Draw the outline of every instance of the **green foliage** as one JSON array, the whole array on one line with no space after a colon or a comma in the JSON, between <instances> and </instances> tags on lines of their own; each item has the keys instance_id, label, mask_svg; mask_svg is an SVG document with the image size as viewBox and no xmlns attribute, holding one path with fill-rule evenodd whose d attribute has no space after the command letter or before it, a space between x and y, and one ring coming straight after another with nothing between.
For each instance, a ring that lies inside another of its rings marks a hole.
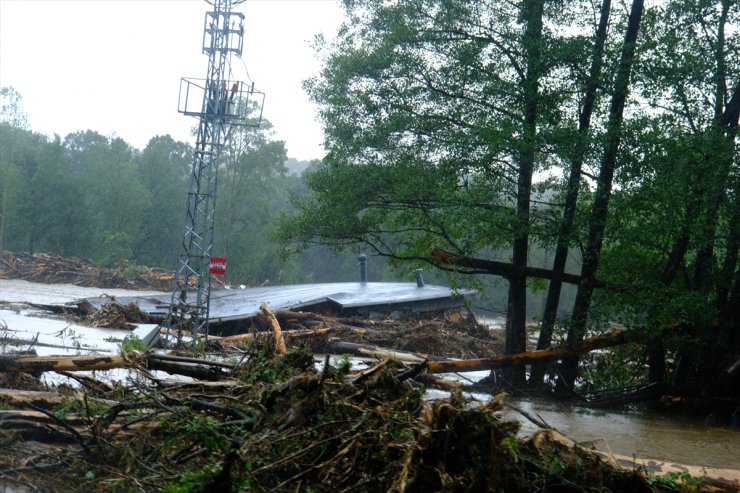
<instances>
[{"instance_id":1,"label":"green foliage","mask_svg":"<svg viewBox=\"0 0 740 493\"><path fill-rule=\"evenodd\" d=\"M594 352L584 355L581 365L583 383L578 390L582 392L589 392L629 388L646 384L646 376L644 371L647 361L647 356L642 346L632 345L627 345L598 352Z\"/></svg>"},{"instance_id":2,"label":"green foliage","mask_svg":"<svg viewBox=\"0 0 740 493\"><path fill-rule=\"evenodd\" d=\"M519 448L517 440L513 437L509 436L501 440L500 444L508 453L515 461L520 461L522 454Z\"/></svg>"},{"instance_id":3,"label":"green foliage","mask_svg":"<svg viewBox=\"0 0 740 493\"><path fill-rule=\"evenodd\" d=\"M121 344L121 352L124 354L134 351L146 352L148 349L143 341L136 335L132 334L126 336L123 340Z\"/></svg>"},{"instance_id":4,"label":"green foliage","mask_svg":"<svg viewBox=\"0 0 740 493\"><path fill-rule=\"evenodd\" d=\"M104 136L90 129L51 139L27 130L25 126L0 122L0 249L82 256L107 266L124 266L124 275L131 275L142 265L171 268L180 253L188 180L193 160L189 144L172 140L169 135L153 137L142 151L135 149L119 138ZM259 129L249 127L234 133L231 145L225 151L219 179L219 209L216 215L218 253L229 258L228 279L238 284L249 284L330 281L356 279L356 259L352 255L339 257L327 248L319 247L308 250L295 259L283 257L271 238L275 217L291 207L288 195L304 188L301 177L284 167L287 160L284 143L273 139L271 125L266 120ZM10 88L3 88L3 103L19 104L21 97ZM309 163L292 162L293 170L304 169ZM379 266L372 275L383 275Z\"/></svg>"},{"instance_id":5,"label":"green foliage","mask_svg":"<svg viewBox=\"0 0 740 493\"><path fill-rule=\"evenodd\" d=\"M216 253L229 258L228 281L239 284L311 282L357 279L356 254L363 252L390 260L373 263L371 279L409 278L413 269L435 263L429 253L438 248L475 258L550 268L552 250L558 240L568 172L576 150L585 151L573 232L566 239L572 253L567 270L576 274L588 238L590 213L606 143L611 82L615 79L626 21L625 9L612 5L603 66L588 133L579 132L594 42L594 5L584 1L544 2L542 34L529 28L538 2L435 0L399 2L345 1L347 17L335 40L316 39L325 66L319 75L305 82L306 91L318 106L326 137L327 157L304 166L289 161L284 143L275 139L270 124L238 130L224 155L219 178ZM740 4L727 0L678 0L646 8L638 39L613 180L605 189L610 198L600 245L597 278L621 289L597 291L588 315L593 327L612 320L653 332L665 324L680 322L701 326L733 307L729 295L738 281L738 152L735 104L740 61ZM180 248L187 181L192 163L191 147L168 136L155 136L141 152L122 140L89 130L49 139L25 128L20 93L2 87L3 120L0 124L0 248L85 256L103 263L172 267ZM486 288L481 306L507 310L511 284L500 277L465 280L467 267L447 273L429 272L425 278ZM529 317L541 310L533 291L544 291L548 281L529 277ZM691 351L693 339L666 339L668 351ZM571 311L573 290L568 286L561 298L561 313ZM513 257L514 238L520 248Z\"/></svg>"},{"instance_id":6,"label":"green foliage","mask_svg":"<svg viewBox=\"0 0 740 493\"><path fill-rule=\"evenodd\" d=\"M336 367L338 376L343 376L348 374L351 370L351 360L349 355L343 354L337 363Z\"/></svg>"},{"instance_id":7,"label":"green foliage","mask_svg":"<svg viewBox=\"0 0 740 493\"><path fill-rule=\"evenodd\" d=\"M108 410L108 406L96 399L63 399L61 402L53 406L51 410L53 415L62 420L66 419L70 413L90 418L101 416Z\"/></svg>"},{"instance_id":8,"label":"green foliage","mask_svg":"<svg viewBox=\"0 0 740 493\"><path fill-rule=\"evenodd\" d=\"M650 485L664 485L679 491L686 493L692 493L699 492L704 484L703 478L699 477L694 477L684 470L680 472L671 472L664 475L652 475L648 478Z\"/></svg>"},{"instance_id":9,"label":"green foliage","mask_svg":"<svg viewBox=\"0 0 740 493\"><path fill-rule=\"evenodd\" d=\"M213 478L217 476L221 471L219 464L208 464L196 471L187 471L179 477L175 483L171 483L164 486L161 491L164 493L192 493L205 491L205 487L209 485Z\"/></svg>"},{"instance_id":10,"label":"green foliage","mask_svg":"<svg viewBox=\"0 0 740 493\"><path fill-rule=\"evenodd\" d=\"M9 125L16 128L27 128L28 124L28 120L22 104L22 97L20 93L12 87L0 87L0 123Z\"/></svg>"},{"instance_id":11,"label":"green foliage","mask_svg":"<svg viewBox=\"0 0 740 493\"><path fill-rule=\"evenodd\" d=\"M124 261L123 264L123 268L122 272L125 277L130 279L138 276L146 272L146 266L141 265L137 265L133 263Z\"/></svg>"},{"instance_id":12,"label":"green foliage","mask_svg":"<svg viewBox=\"0 0 740 493\"><path fill-rule=\"evenodd\" d=\"M565 468L565 465L562 460L558 457L554 457L551 461L549 466L548 473L551 475L557 475L563 472Z\"/></svg>"}]
</instances>

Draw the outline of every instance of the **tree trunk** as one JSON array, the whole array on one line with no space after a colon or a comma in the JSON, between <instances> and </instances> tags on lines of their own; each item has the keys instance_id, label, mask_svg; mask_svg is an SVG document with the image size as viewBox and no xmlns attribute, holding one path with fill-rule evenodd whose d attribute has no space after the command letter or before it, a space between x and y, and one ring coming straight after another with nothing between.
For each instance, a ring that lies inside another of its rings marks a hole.
<instances>
[{"instance_id":1,"label":"tree trunk","mask_svg":"<svg viewBox=\"0 0 740 493\"><path fill-rule=\"evenodd\" d=\"M732 304L728 304L728 297L731 289L733 274L736 269L740 244L740 206L740 180L735 174L732 188L734 192L735 200L732 214L731 225L728 235L725 260L717 284L717 302L719 310L732 310ZM738 134L738 126L740 122L740 78L736 84L731 99L726 105L720 120L721 127L726 128L727 138L731 145L730 149L731 154Z\"/></svg>"},{"instance_id":2,"label":"tree trunk","mask_svg":"<svg viewBox=\"0 0 740 493\"><path fill-rule=\"evenodd\" d=\"M705 144L704 171L701 175L705 192L699 199L703 207L697 217L703 232L698 239L700 243L696 256L691 289L704 293L709 293L713 287L711 283L712 277L715 272L715 244L720 211L723 203L728 199L725 185L730 174L735 157L735 140L737 136L740 113L740 80L738 80L729 101L726 100L727 78L725 56L725 27L731 1L722 0L722 9L717 28L717 39L714 52L717 69L715 75L714 118L711 126L707 131L708 140ZM689 352L682 352L676 358L678 362L675 374L675 384L681 385L685 384L694 361ZM724 296L721 286L727 275L724 266L714 285L718 297L716 301L718 306L722 310L720 297ZM731 244L727 244L726 258L732 256Z\"/></svg>"},{"instance_id":3,"label":"tree trunk","mask_svg":"<svg viewBox=\"0 0 740 493\"><path fill-rule=\"evenodd\" d=\"M455 272L460 272L459 266L468 268L467 274L484 274L501 276L508 280L515 277L532 277L551 280L558 280L564 283L573 284L580 284L582 279L580 275L563 273L557 273L552 270L528 266L518 266L511 263L471 257L454 253L437 248L432 250L429 256L422 259L444 270L454 270L446 266L454 266ZM596 280L595 284L606 289L621 291L629 288L624 286L612 285Z\"/></svg>"},{"instance_id":4,"label":"tree trunk","mask_svg":"<svg viewBox=\"0 0 740 493\"><path fill-rule=\"evenodd\" d=\"M710 278L714 269L714 250L719 209L723 201L725 193L724 184L731 168L734 157L734 132L725 130L725 125L731 128L733 105L725 101L727 89L727 73L725 57L725 27L730 6L730 0L722 0L722 9L718 23L714 56L717 69L714 75L714 114L713 125L708 131L710 141L705 155L706 173L704 178L707 182L708 193L703 197L705 206L702 223L705 227L701 245L697 253L694 275L694 289L703 292L708 291ZM726 118L725 113L731 113Z\"/></svg>"},{"instance_id":5,"label":"tree trunk","mask_svg":"<svg viewBox=\"0 0 740 493\"><path fill-rule=\"evenodd\" d=\"M705 179L699 181L687 201L687 210L680 234L671 252L661 275L660 282L667 285L673 282L678 268L689 248L691 224L707 222L703 218L709 214L713 214L711 239L703 238L703 247L697 255L692 288L701 290L706 288L705 284L712 266L714 243L714 230L717 219L719 198L707 202L706 198L713 186L720 187L720 184L712 185L711 180L707 180L705 174L699 173ZM729 102L722 107L715 108L715 135L719 134L720 144L716 146L710 146L711 150L706 152L704 161L710 169L715 169L714 163L715 159L727 163L727 170L731 165L735 139L737 134L738 118L740 114L740 81L738 81ZM727 315L727 302L734 272L736 267L740 235L737 228L730 228L727 243L725 261L716 283L717 297L716 303L719 310ZM665 359L662 341L655 340L648 351L651 383L665 376ZM737 224L740 219L740 199L736 193L732 220L729 224ZM724 83L718 83L715 101L722 101L720 97L724 92ZM726 156L715 156L714 152L726 145L730 152L725 152ZM677 358L685 368L689 357L686 353ZM679 368L677 382L680 383L686 373L683 369ZM723 39L723 28L719 27L719 39ZM715 202L703 211L701 205ZM721 176L715 179L724 181ZM724 129L725 136L720 135ZM723 146L722 140L727 141Z\"/></svg>"},{"instance_id":6,"label":"tree trunk","mask_svg":"<svg viewBox=\"0 0 740 493\"><path fill-rule=\"evenodd\" d=\"M350 354L356 356L383 359L413 363L419 363L425 360L444 361L448 359L442 357L392 349L384 348L372 345L355 343L338 340L332 340L326 346L326 351L335 354Z\"/></svg>"},{"instance_id":7,"label":"tree trunk","mask_svg":"<svg viewBox=\"0 0 740 493\"><path fill-rule=\"evenodd\" d=\"M513 264L518 267L526 267L528 259L531 186L537 147L537 120L539 100L539 84L542 71L541 53L543 40L542 36L544 0L526 0L523 5L523 15L526 25L522 40L526 58L526 74L522 82L523 90L524 116L522 135L518 153L518 165L516 222L513 247ZM509 279L508 303L506 329L505 352L509 354L526 350L526 277L519 276ZM513 386L522 386L525 382L525 373L523 367L509 372L503 377Z\"/></svg>"},{"instance_id":8,"label":"tree trunk","mask_svg":"<svg viewBox=\"0 0 740 493\"><path fill-rule=\"evenodd\" d=\"M536 364L561 359L574 357L579 353L616 346L630 342L627 332L616 332L601 336L595 336L584 340L577 347L563 346L548 349L510 354L488 358L444 361L428 361L428 367L432 373L469 372L513 367L522 368L529 364Z\"/></svg>"},{"instance_id":9,"label":"tree trunk","mask_svg":"<svg viewBox=\"0 0 740 493\"><path fill-rule=\"evenodd\" d=\"M469 371L479 371L497 368L518 367L550 361L575 357L581 353L615 346L633 342L644 342L649 336L644 331L631 330L629 331L613 331L606 334L589 337L580 342L575 347L568 345L553 348L492 357L491 358L460 360L436 361L429 361L427 365L430 371L434 373L439 373ZM664 333L680 332L688 327L682 324L673 324L662 329ZM709 329L715 330L718 322L714 322Z\"/></svg>"},{"instance_id":10,"label":"tree trunk","mask_svg":"<svg viewBox=\"0 0 740 493\"><path fill-rule=\"evenodd\" d=\"M589 235L584 258L581 275L583 279L579 286L566 342L574 349L582 339L586 331L588 312L591 303L605 229L612 184L621 137L624 105L628 94L630 74L635 54L637 36L644 7L644 0L633 0L615 83L607 127L606 146L602 159L589 225ZM561 373L563 377L562 384L571 389L577 376L578 354L564 362Z\"/></svg>"},{"instance_id":11,"label":"tree trunk","mask_svg":"<svg viewBox=\"0 0 740 493\"><path fill-rule=\"evenodd\" d=\"M728 303L728 299L732 284L733 274L737 268L738 258L738 251L740 247L740 187L737 186L740 180L736 177L734 183L735 202L732 217L730 224L735 226L730 228L726 244L726 252L724 262L717 283L717 307L722 312L734 309Z\"/></svg>"},{"instance_id":12,"label":"tree trunk","mask_svg":"<svg viewBox=\"0 0 740 493\"><path fill-rule=\"evenodd\" d=\"M601 71L603 63L603 56L611 5L611 0L604 0L601 5L599 25L596 32L593 56L585 92L583 107L579 117L579 126L568 179L563 214L559 230L555 255L552 270L556 277L550 282L538 340L537 349L545 349L550 347L562 288L562 282L557 276L564 274L571 239L580 183L582 166L585 156L592 113L601 77ZM537 385L541 384L544 377L545 370L544 366L536 365L531 368L530 384Z\"/></svg>"},{"instance_id":13,"label":"tree trunk","mask_svg":"<svg viewBox=\"0 0 740 493\"><path fill-rule=\"evenodd\" d=\"M692 204L695 202L690 200L685 219L676 242L671 251L661 274L660 281L663 285L668 285L672 283L678 270L678 266L682 263L689 244L690 236L689 230L691 220L694 216ZM649 383L663 382L666 376L665 357L665 348L661 338L655 337L648 345L648 362L649 368L648 373ZM654 318L654 310L651 314L650 318Z\"/></svg>"},{"instance_id":14,"label":"tree trunk","mask_svg":"<svg viewBox=\"0 0 740 493\"><path fill-rule=\"evenodd\" d=\"M270 309L268 303L262 303L260 306L260 310L269 323L272 329L273 336L275 343L275 349L278 354L287 354L287 348L281 327L274 314Z\"/></svg>"},{"instance_id":15,"label":"tree trunk","mask_svg":"<svg viewBox=\"0 0 740 493\"><path fill-rule=\"evenodd\" d=\"M120 355L96 355L74 356L28 356L0 355L0 372L15 371L20 371L32 373L51 371L72 371L105 370L124 367L129 365Z\"/></svg>"}]
</instances>

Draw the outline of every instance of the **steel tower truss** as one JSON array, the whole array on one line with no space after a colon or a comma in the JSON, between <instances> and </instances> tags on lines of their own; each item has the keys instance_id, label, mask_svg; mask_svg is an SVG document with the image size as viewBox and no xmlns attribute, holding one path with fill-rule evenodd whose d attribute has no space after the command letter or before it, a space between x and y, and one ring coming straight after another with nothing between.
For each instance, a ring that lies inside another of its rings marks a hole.
<instances>
[{"instance_id":1,"label":"steel tower truss","mask_svg":"<svg viewBox=\"0 0 740 493\"><path fill-rule=\"evenodd\" d=\"M208 68L206 79L183 78L181 82L178 109L180 113L198 118L199 122L189 184L186 220L180 253L173 282L173 289L166 324L168 335L174 330L180 344L183 330L192 332L193 346L202 333L207 339L211 284L210 263L214 253L217 176L220 158L235 126L259 126L264 95L241 81L228 79L233 54L241 58L243 46L244 14L233 12L233 8L246 0L206 0L214 9L206 13L203 38L203 53L208 54ZM256 106L260 115L250 115ZM250 99L258 98L257 105L250 103Z\"/></svg>"}]
</instances>

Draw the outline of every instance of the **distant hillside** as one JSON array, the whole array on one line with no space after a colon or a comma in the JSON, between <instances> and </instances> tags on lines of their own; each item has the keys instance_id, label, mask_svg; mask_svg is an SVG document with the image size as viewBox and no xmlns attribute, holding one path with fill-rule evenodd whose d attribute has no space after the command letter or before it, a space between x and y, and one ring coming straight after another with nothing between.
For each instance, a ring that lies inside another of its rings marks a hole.
<instances>
[{"instance_id":1,"label":"distant hillside","mask_svg":"<svg viewBox=\"0 0 740 493\"><path fill-rule=\"evenodd\" d=\"M301 175L306 168L311 164L311 161L303 160L305 161L300 161L294 158L288 158L286 163L286 167L291 174Z\"/></svg>"}]
</instances>

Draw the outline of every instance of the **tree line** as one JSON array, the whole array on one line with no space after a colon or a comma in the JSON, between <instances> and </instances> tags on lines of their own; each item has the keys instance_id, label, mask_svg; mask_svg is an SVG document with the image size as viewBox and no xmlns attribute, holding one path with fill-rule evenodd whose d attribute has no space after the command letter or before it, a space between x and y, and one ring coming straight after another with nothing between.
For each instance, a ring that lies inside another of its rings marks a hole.
<instances>
[{"instance_id":1,"label":"tree line","mask_svg":"<svg viewBox=\"0 0 740 493\"><path fill-rule=\"evenodd\" d=\"M548 348L557 340L575 348L587 333L599 332L615 321L653 333L645 363L651 380L701 388L703 379L737 354L739 290L738 118L740 105L740 3L730 0L670 0L655 3L572 0L416 0L403 2L345 1L346 20L333 42L318 38L317 47L325 61L323 71L305 85L319 107L326 134L327 157L306 180L312 193L296 199L297 212L283 222L281 237L300 245L313 242L343 248L360 244L393 261L436 266L460 282L492 276L508 283L506 351L513 354L526 349L528 285L547 284L538 348ZM566 389L578 381L578 357L551 368L534 368L528 381L539 386L547 370ZM705 328L719 316L722 328L674 341L660 336L661 326L677 322ZM568 300L569 318L557 320L566 283L575 287L575 299ZM552 253L549 265L534 265L531 252L538 247ZM523 386L527 373L520 367L505 374L509 383Z\"/></svg>"},{"instance_id":2,"label":"tree line","mask_svg":"<svg viewBox=\"0 0 740 493\"><path fill-rule=\"evenodd\" d=\"M32 131L23 110L21 95L11 87L0 88L4 110L0 124L0 251L44 252L86 258L103 265L134 269L141 265L174 269L184 231L188 183L193 157L191 145L166 135L152 137L143 150L136 149L119 137L102 135L94 130L79 131L63 137L49 137ZM289 195L306 193L301 176L288 170L288 164L299 170L311 164L287 158L284 142L273 139L270 122L265 120L260 128L237 131L220 164L216 252L228 259L227 282L248 285L327 281L354 281L359 277L356 255L336 255L326 247L313 248L291 258L282 256L271 240L273 224L280 213L290 207ZM376 280L382 274L382 265L370 272Z\"/></svg>"}]
</instances>

